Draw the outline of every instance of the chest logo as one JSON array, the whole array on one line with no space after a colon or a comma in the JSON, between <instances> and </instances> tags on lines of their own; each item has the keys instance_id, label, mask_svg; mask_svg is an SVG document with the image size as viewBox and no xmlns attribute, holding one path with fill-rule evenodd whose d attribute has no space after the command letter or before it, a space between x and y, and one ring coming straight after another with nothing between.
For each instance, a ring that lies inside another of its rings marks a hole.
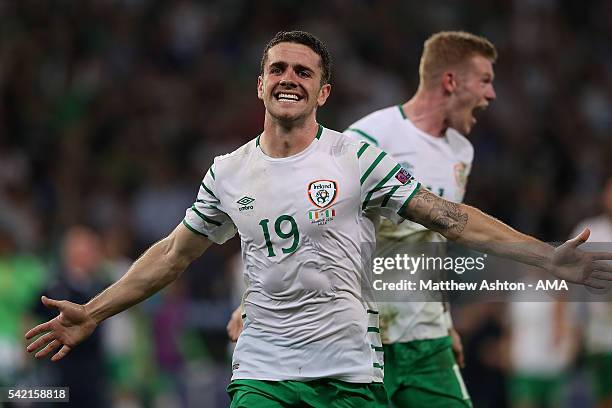
<instances>
[{"instance_id":1,"label":"chest logo","mask_svg":"<svg viewBox=\"0 0 612 408\"><path fill-rule=\"evenodd\" d=\"M308 186L308 196L311 203L320 208L325 208L329 206L334 202L336 198L338 193L337 182L330 180L318 180L311 182Z\"/></svg>"},{"instance_id":2,"label":"chest logo","mask_svg":"<svg viewBox=\"0 0 612 408\"><path fill-rule=\"evenodd\" d=\"M254 206L251 204L256 200L252 198L247 196L244 196L239 200L235 203L240 204L239 211L252 210L254 209Z\"/></svg>"}]
</instances>

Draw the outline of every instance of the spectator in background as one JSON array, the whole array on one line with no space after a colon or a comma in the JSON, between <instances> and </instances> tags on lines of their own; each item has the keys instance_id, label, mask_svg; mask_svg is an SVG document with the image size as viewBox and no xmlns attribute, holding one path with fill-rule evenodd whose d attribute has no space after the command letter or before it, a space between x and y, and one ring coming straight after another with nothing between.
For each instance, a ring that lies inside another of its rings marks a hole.
<instances>
[{"instance_id":1,"label":"spectator in background","mask_svg":"<svg viewBox=\"0 0 612 408\"><path fill-rule=\"evenodd\" d=\"M596 302L592 301L587 303L588 309L588 318L585 331L585 346L592 375L593 387L598 408L612 408L612 302ZM603 211L600 215L585 220L578 224L575 230L587 227L591 229L591 239L594 245L600 246L600 249L610 249L612 245L612 176L610 176L605 183L601 198Z\"/></svg>"},{"instance_id":2,"label":"spectator in background","mask_svg":"<svg viewBox=\"0 0 612 408\"><path fill-rule=\"evenodd\" d=\"M102 253L100 237L92 230L84 226L75 226L68 229L64 237L61 254L62 258L57 280L51 283L43 292L47 297L61 297L76 302L84 302L99 293L106 285L106 280L101 279ZM54 384L43 385L65 386L70 388L70 406L92 408L109 406L107 383L107 376L105 372L105 366L103 344L103 336L104 328L91 336L91 340L76 352L72 358L51 367ZM39 301L35 312L42 321L55 317L54 310L45 308Z\"/></svg>"},{"instance_id":3,"label":"spectator in background","mask_svg":"<svg viewBox=\"0 0 612 408\"><path fill-rule=\"evenodd\" d=\"M44 284L43 266L39 258L30 253L17 250L13 229L0 223L0 384L13 385L20 376L26 361L24 353L20 350L24 345L22 332L26 325L23 319L27 312L38 303L37 295Z\"/></svg>"},{"instance_id":4,"label":"spectator in background","mask_svg":"<svg viewBox=\"0 0 612 408\"><path fill-rule=\"evenodd\" d=\"M185 345L185 337L189 315L187 291L183 280L178 280L160 295L162 300L153 317L153 331L157 364L161 375L161 398L165 401L170 401L173 406L188 407L188 401L185 372L187 363Z\"/></svg>"},{"instance_id":5,"label":"spectator in background","mask_svg":"<svg viewBox=\"0 0 612 408\"><path fill-rule=\"evenodd\" d=\"M465 352L465 368L463 372L466 379L466 384L469 388L474 407L507 408L504 370L505 366L503 356L505 349L503 341L503 327L504 303L488 302L486 303L471 303L460 305L453 309L458 318L454 320L455 328L461 333Z\"/></svg>"},{"instance_id":6,"label":"spectator in background","mask_svg":"<svg viewBox=\"0 0 612 408\"><path fill-rule=\"evenodd\" d=\"M148 178L141 188L135 195L132 205L135 216L134 223L136 239L139 246L146 248L156 241L159 237L169 233L174 228L176 219L180 219L184 212L184 208L192 201L192 191L183 183L176 183L173 178L175 170L163 154L151 161L148 167Z\"/></svg>"},{"instance_id":7,"label":"spectator in background","mask_svg":"<svg viewBox=\"0 0 612 408\"><path fill-rule=\"evenodd\" d=\"M124 408L139 407L143 401L147 401L151 399L154 392L155 380L157 373L153 356L153 346L151 338L152 328L145 310L147 305L140 305L108 320L103 335L105 354L110 382L112 390L113 405ZM121 278L133 261L126 254L129 247L131 237L126 228L118 223L106 228L101 234L101 240L104 257L102 267L105 279L109 281L115 281Z\"/></svg>"},{"instance_id":8,"label":"spectator in background","mask_svg":"<svg viewBox=\"0 0 612 408\"><path fill-rule=\"evenodd\" d=\"M542 299L538 301L521 301L519 294L508 303L510 359L509 399L512 408L551 408L560 407L562 400L562 387L570 364L576 353L577 340L576 321L576 309L573 303L566 302L561 299Z\"/></svg>"},{"instance_id":9,"label":"spectator in background","mask_svg":"<svg viewBox=\"0 0 612 408\"><path fill-rule=\"evenodd\" d=\"M31 170L26 154L21 150L4 144L0 134L0 221L6 231L10 231L10 239L13 243L13 249L20 251L35 251L40 243L40 220L37 215L36 204L32 192L28 187L30 182Z\"/></svg>"}]
</instances>

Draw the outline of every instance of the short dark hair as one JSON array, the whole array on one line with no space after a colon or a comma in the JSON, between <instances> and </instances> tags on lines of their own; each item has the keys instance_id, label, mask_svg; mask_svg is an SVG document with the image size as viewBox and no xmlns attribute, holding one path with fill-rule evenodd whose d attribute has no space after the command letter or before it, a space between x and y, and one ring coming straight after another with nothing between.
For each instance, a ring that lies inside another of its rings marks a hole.
<instances>
[{"instance_id":1,"label":"short dark hair","mask_svg":"<svg viewBox=\"0 0 612 408\"><path fill-rule=\"evenodd\" d=\"M306 46L313 50L321 58L320 65L322 72L321 85L331 82L331 57L325 45L315 36L305 31L279 31L267 44L264 49L260 65L260 74L263 75L264 68L267 58L269 49L278 44L284 42L301 44Z\"/></svg>"}]
</instances>

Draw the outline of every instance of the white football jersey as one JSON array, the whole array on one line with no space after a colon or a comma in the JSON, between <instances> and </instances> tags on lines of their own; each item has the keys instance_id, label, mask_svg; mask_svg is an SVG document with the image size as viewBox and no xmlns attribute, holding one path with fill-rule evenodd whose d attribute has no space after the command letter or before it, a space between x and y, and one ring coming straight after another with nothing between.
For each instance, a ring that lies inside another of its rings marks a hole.
<instances>
[{"instance_id":1,"label":"white football jersey","mask_svg":"<svg viewBox=\"0 0 612 408\"><path fill-rule=\"evenodd\" d=\"M205 176L196 201L186 214L184 224L194 232L205 235L215 243L222 243L239 231L247 287L243 302L245 314L244 328L237 343L232 361L233 379L286 380L309 380L329 377L349 382L366 383L382 381L383 360L376 306L364 295L369 287L362 288L367 250L362 241L364 211L373 207L398 223L402 218L398 217L420 185L389 156L378 148L319 126L319 132L309 147L296 155L284 158L272 158L264 154L257 138L230 154L216 158Z\"/></svg>"},{"instance_id":2,"label":"white football jersey","mask_svg":"<svg viewBox=\"0 0 612 408\"><path fill-rule=\"evenodd\" d=\"M401 106L393 106L372 113L352 124L344 133L373 144L390 153L411 174L433 193L453 202L461 202L464 196L467 179L471 169L474 154L473 147L467 139L456 131L449 128L444 137L434 137L418 129L405 115ZM437 338L448 335L448 330L443 318L443 305L439 302L405 301L405 293L398 293L399 298L394 302L379 303L383 343L388 344L423 339ZM444 242L444 237L414 222L404 221L398 226L383 220L376 235L376 256L394 256L398 250L406 252L407 244L429 242Z\"/></svg>"},{"instance_id":3,"label":"white football jersey","mask_svg":"<svg viewBox=\"0 0 612 408\"><path fill-rule=\"evenodd\" d=\"M542 376L552 376L557 375L567 368L571 360L573 337L570 332L559 335L555 334L556 319L563 319L563 325L569 328L576 319L576 304L567 302L558 305L552 297L547 301L524 301L529 296L519 292L508 304L509 323L511 327L510 346L510 361L513 372L529 375ZM560 308L564 309L563 313L557 316ZM535 285L535 280L531 283Z\"/></svg>"},{"instance_id":4,"label":"white football jersey","mask_svg":"<svg viewBox=\"0 0 612 408\"><path fill-rule=\"evenodd\" d=\"M588 316L585 340L587 351L593 353L612 352L612 303L608 302L588 302ZM597 243L612 243L612 220L607 215L602 215L585 220L577 226L571 235L571 238L575 237L586 227L590 228L591 232L588 242ZM599 250L610 250L609 245L605 248Z\"/></svg>"}]
</instances>

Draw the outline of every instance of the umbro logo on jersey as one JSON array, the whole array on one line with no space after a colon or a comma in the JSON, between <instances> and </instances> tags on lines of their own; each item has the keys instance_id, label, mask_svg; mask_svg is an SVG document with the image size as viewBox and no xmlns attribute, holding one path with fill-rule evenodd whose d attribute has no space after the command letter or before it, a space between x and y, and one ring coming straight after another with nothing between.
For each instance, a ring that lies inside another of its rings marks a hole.
<instances>
[{"instance_id":1,"label":"umbro logo on jersey","mask_svg":"<svg viewBox=\"0 0 612 408\"><path fill-rule=\"evenodd\" d=\"M247 196L245 196L236 202L239 204L245 206L243 205L247 205L256 200L252 198Z\"/></svg>"},{"instance_id":2,"label":"umbro logo on jersey","mask_svg":"<svg viewBox=\"0 0 612 408\"><path fill-rule=\"evenodd\" d=\"M335 200L337 196L338 190L336 181L330 180L316 180L309 183L308 188L308 196L311 203L320 208L325 208L331 205Z\"/></svg>"},{"instance_id":3,"label":"umbro logo on jersey","mask_svg":"<svg viewBox=\"0 0 612 408\"><path fill-rule=\"evenodd\" d=\"M242 211L249 210L253 210L254 206L250 204L254 202L256 200L252 198L247 196L244 196L235 203L239 204L241 207L237 210Z\"/></svg>"}]
</instances>

